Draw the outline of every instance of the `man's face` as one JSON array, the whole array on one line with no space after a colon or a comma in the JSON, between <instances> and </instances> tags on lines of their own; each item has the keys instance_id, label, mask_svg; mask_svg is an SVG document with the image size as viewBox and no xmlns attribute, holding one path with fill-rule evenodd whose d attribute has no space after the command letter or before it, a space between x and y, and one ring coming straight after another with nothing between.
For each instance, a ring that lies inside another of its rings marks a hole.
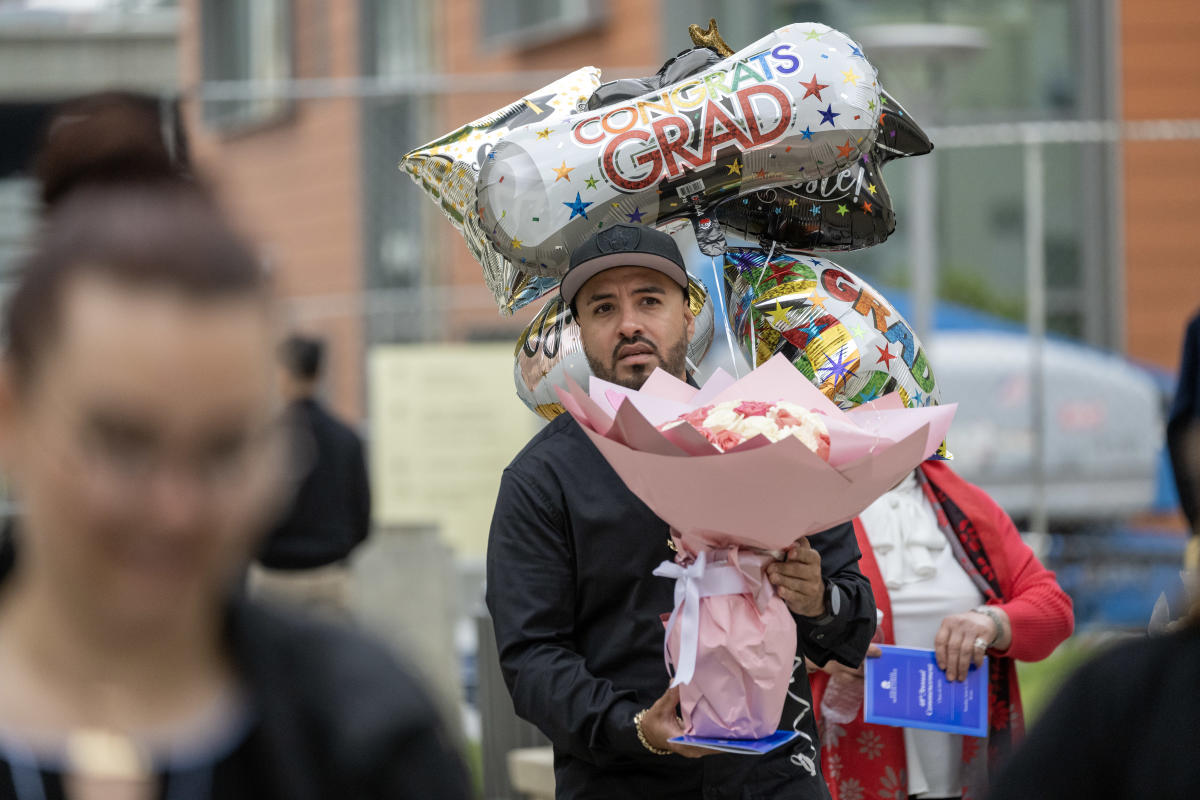
<instances>
[{"instance_id":1,"label":"man's face","mask_svg":"<svg viewBox=\"0 0 1200 800\"><path fill-rule=\"evenodd\" d=\"M610 268L592 277L580 289L575 298L584 351L593 373L599 378L633 389L639 389L655 368L661 368L679 379L685 378L687 345L694 331L694 318L678 284L659 271L637 266Z\"/></svg>"}]
</instances>

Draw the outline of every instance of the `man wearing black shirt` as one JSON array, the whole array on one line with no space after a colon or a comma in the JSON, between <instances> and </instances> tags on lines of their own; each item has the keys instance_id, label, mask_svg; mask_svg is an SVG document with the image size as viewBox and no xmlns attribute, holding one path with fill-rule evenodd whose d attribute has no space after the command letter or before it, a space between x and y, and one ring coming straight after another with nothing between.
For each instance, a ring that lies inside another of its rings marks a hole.
<instances>
[{"instance_id":1,"label":"man wearing black shirt","mask_svg":"<svg viewBox=\"0 0 1200 800\"><path fill-rule=\"evenodd\" d=\"M661 616L673 608L673 583L650 574L659 563L672 558L668 526L628 490L573 419L564 412L535 436L504 472L490 532L487 571L487 603L493 617L502 669L518 714L539 726L553 742L557 798L771 798L775 800L829 797L818 768L817 738L803 656L824 665L831 657L851 667L861 663L876 623L870 586L857 567L859 554L849 523L800 541L767 572L796 619L799 634L796 665L780 725L801 732L792 743L764 756L725 755L669 743L684 730L676 715L677 691L667 689ZM560 291L580 324L583 345L594 375L636 389L656 367L685 379L685 353L694 324L686 300L687 277L679 251L669 236L645 227L615 226L596 235L575 252ZM730 481L730 502L753 503L753 485Z\"/></svg>"},{"instance_id":2,"label":"man wearing black shirt","mask_svg":"<svg viewBox=\"0 0 1200 800\"><path fill-rule=\"evenodd\" d=\"M252 590L315 610L344 615L349 605L350 572L346 562L352 552L367 538L370 528L371 504L369 480L362 441L354 430L328 412L316 396L323 359L323 343L318 339L293 334L281 346L282 387L289 402L285 420L290 432L293 451L292 465L300 470L303 477L288 508L265 541L258 558L259 565L251 573Z\"/></svg>"}]
</instances>

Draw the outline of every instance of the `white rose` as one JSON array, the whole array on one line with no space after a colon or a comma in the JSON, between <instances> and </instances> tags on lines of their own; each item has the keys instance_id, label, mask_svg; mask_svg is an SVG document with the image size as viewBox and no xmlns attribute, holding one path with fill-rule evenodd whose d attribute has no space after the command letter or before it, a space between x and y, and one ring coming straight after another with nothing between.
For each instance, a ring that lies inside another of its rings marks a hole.
<instances>
[{"instance_id":1,"label":"white rose","mask_svg":"<svg viewBox=\"0 0 1200 800\"><path fill-rule=\"evenodd\" d=\"M780 400L775 403L775 408L768 414L773 417L777 417L779 411L784 411L800 421L815 415L806 407L788 401Z\"/></svg>"},{"instance_id":2,"label":"white rose","mask_svg":"<svg viewBox=\"0 0 1200 800\"><path fill-rule=\"evenodd\" d=\"M715 407L706 417L703 424L710 431L717 432L729 429L738 422L741 418L733 409L733 405L723 403Z\"/></svg>"},{"instance_id":3,"label":"white rose","mask_svg":"<svg viewBox=\"0 0 1200 800\"><path fill-rule=\"evenodd\" d=\"M806 447L815 452L817 451L820 441L817 435L817 431L814 427L807 426L803 427L790 427L786 429L787 433L800 440Z\"/></svg>"},{"instance_id":4,"label":"white rose","mask_svg":"<svg viewBox=\"0 0 1200 800\"><path fill-rule=\"evenodd\" d=\"M765 416L752 416L740 420L733 426L732 430L747 439L751 438L757 435L762 435L772 442L779 441L783 434L776 422Z\"/></svg>"}]
</instances>

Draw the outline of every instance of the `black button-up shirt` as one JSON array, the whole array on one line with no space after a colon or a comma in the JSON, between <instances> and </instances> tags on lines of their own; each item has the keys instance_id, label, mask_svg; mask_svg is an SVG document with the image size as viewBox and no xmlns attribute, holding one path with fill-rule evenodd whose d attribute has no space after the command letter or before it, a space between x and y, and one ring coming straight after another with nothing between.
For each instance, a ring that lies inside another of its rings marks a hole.
<instances>
[{"instance_id":1,"label":"black button-up shirt","mask_svg":"<svg viewBox=\"0 0 1200 800\"><path fill-rule=\"evenodd\" d=\"M625 798L800 799L829 797L819 770L809 686L802 655L822 665L831 658L851 666L861 663L875 627L875 607L869 584L858 568L859 552L849 523L810 537L811 544L821 554L824 579L838 585L842 601L836 618L819 627L798 616L798 656L780 726L802 733L794 742L764 756L714 755L695 760L650 754L638 741L632 717L660 697L669 685L663 658L664 629L659 616L673 609L673 581L650 574L662 561L671 559L668 525L630 492L569 414L562 414L535 436L503 473L490 533L487 561L487 604L493 618L502 669L518 715L536 724L554 743L557 798ZM753 483L729 485L729 502L753 503Z\"/></svg>"}]
</instances>

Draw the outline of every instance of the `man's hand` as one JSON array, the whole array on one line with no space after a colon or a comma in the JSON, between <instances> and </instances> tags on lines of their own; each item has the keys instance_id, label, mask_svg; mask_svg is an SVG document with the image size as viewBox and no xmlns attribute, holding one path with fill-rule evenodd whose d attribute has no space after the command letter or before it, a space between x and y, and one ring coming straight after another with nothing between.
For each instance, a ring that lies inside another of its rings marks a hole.
<instances>
[{"instance_id":1,"label":"man's hand","mask_svg":"<svg viewBox=\"0 0 1200 800\"><path fill-rule=\"evenodd\" d=\"M810 673L817 671L822 671L834 676L841 674L846 674L859 677L863 677L865 673L864 666L865 662L856 668L850 668L833 659L829 660L824 666L819 666L806 657L806 670ZM868 647L866 658L876 658L882 655L882 651L877 644L871 643Z\"/></svg>"},{"instance_id":2,"label":"man's hand","mask_svg":"<svg viewBox=\"0 0 1200 800\"><path fill-rule=\"evenodd\" d=\"M818 617L827 612L824 600L825 583L821 574L821 559L819 554L810 544L806 538L802 538L788 548L785 561L779 561L769 564L766 571L768 578L793 614L806 617Z\"/></svg>"},{"instance_id":3,"label":"man's hand","mask_svg":"<svg viewBox=\"0 0 1200 800\"><path fill-rule=\"evenodd\" d=\"M650 745L661 750L667 750L689 758L697 758L713 754L716 751L669 742L670 738L684 735L685 731L682 722L677 713L679 701L679 687L671 687L647 711L642 718L641 725L642 734Z\"/></svg>"}]
</instances>

